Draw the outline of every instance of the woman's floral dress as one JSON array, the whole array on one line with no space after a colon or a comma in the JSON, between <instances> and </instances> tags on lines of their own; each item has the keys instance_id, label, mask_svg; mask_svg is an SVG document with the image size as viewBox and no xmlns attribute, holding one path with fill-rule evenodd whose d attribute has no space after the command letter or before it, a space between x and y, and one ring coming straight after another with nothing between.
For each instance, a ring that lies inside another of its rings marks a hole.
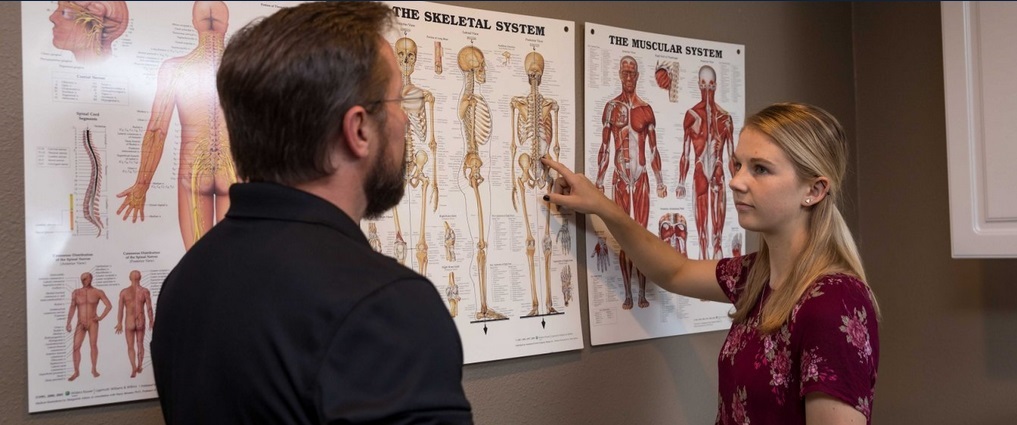
<instances>
[{"instance_id":1,"label":"woman's floral dress","mask_svg":"<svg viewBox=\"0 0 1017 425\"><path fill-rule=\"evenodd\" d=\"M838 399L862 412L870 423L879 352L877 321L869 288L855 277L843 274L824 275L808 289L793 310L788 322L776 332L766 335L757 332L760 306L770 294L770 287L765 288L747 323L733 324L719 355L719 392L717 424L757 425L770 424L805 424L805 397L809 393L818 391ZM756 254L724 259L718 265L716 273L722 289L733 303L739 296Z\"/></svg>"}]
</instances>

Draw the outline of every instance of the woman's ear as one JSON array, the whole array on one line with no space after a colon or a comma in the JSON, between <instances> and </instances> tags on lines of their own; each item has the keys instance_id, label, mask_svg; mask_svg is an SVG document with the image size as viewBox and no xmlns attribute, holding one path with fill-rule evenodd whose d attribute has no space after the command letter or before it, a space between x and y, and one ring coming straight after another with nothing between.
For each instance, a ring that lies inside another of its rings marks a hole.
<instances>
[{"instance_id":1,"label":"woman's ear","mask_svg":"<svg viewBox=\"0 0 1017 425\"><path fill-rule=\"evenodd\" d=\"M802 202L806 205L813 205L817 204L825 198L829 190L829 180L825 177L821 176L813 179L805 198Z\"/></svg>"}]
</instances>

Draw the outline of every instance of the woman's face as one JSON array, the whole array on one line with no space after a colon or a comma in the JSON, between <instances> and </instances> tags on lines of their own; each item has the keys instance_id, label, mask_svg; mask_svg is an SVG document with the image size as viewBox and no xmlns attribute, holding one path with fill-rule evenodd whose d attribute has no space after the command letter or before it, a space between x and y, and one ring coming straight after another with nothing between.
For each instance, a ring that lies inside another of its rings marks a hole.
<instances>
[{"instance_id":1,"label":"woman's face","mask_svg":"<svg viewBox=\"0 0 1017 425\"><path fill-rule=\"evenodd\" d=\"M768 136L747 127L741 134L735 154L735 172L729 184L738 214L739 224L744 228L766 234L782 233L798 230L797 226L804 226L806 216L803 202L808 198L809 184L798 177L792 163L785 153Z\"/></svg>"}]
</instances>

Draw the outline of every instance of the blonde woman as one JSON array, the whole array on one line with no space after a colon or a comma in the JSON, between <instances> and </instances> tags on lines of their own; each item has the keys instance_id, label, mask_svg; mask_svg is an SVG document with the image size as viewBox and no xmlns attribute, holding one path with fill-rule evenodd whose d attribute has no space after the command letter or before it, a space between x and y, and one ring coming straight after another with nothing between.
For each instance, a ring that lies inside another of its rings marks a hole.
<instances>
[{"instance_id":1,"label":"blonde woman","mask_svg":"<svg viewBox=\"0 0 1017 425\"><path fill-rule=\"evenodd\" d=\"M733 323L719 357L718 424L775 423L785 424L870 423L878 361L878 307L865 276L854 240L838 209L847 162L846 136L839 122L823 109L799 103L779 103L768 107L748 118L732 158L734 174L729 182L741 226L759 234L762 242L757 253L717 260L689 260L634 221L582 175L573 173L561 164L544 158L543 162L559 173L555 191L544 200L584 213L599 215L638 268L662 288L680 295L734 304Z\"/></svg>"}]
</instances>

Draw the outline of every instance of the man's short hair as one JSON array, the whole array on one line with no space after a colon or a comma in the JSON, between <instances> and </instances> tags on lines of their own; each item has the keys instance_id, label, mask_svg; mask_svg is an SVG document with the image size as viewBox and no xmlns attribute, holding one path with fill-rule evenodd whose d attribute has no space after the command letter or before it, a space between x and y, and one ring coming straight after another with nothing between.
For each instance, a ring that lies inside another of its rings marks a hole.
<instances>
[{"instance_id":1,"label":"man's short hair","mask_svg":"<svg viewBox=\"0 0 1017 425\"><path fill-rule=\"evenodd\" d=\"M283 9L267 17L249 24L234 35L226 47L217 76L217 86L230 137L231 149L239 179L250 181L261 181L292 185L319 179L335 172L330 156L336 140L341 137L343 116L353 105L363 105L369 113L380 113L383 109L377 101L383 99L391 76L379 51L383 36L393 25L393 11L384 4L375 2L314 2Z\"/></svg>"}]
</instances>

